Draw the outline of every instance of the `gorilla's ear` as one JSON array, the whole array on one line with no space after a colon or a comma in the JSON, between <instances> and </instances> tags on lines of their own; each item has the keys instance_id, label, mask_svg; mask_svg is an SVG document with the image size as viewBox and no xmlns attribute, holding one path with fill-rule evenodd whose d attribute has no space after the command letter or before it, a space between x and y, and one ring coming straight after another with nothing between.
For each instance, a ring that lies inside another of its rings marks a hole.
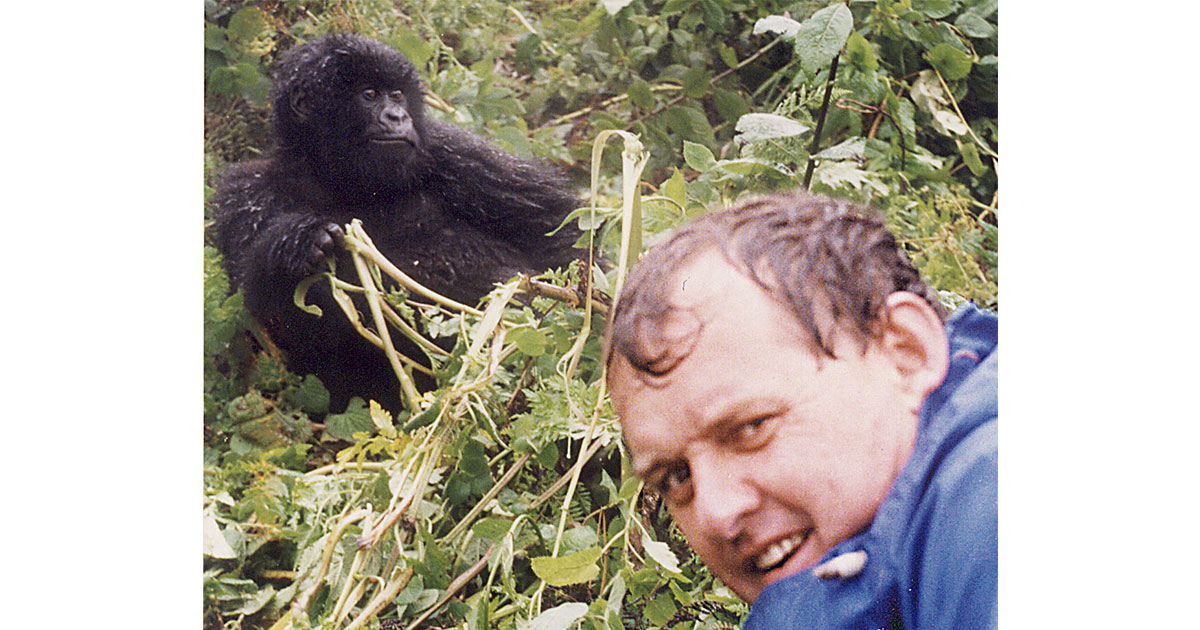
<instances>
[{"instance_id":1,"label":"gorilla's ear","mask_svg":"<svg viewBox=\"0 0 1200 630\"><path fill-rule=\"evenodd\" d=\"M291 109L296 118L300 121L305 122L309 120L312 114L312 109L309 103L309 97L306 91L302 89L297 89L291 94L288 102Z\"/></svg>"}]
</instances>

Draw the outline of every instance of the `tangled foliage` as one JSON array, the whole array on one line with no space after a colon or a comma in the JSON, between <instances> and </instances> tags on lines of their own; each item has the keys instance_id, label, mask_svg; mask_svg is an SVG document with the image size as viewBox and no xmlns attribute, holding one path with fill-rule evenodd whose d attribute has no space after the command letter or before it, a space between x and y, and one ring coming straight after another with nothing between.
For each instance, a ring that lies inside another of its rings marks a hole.
<instances>
[{"instance_id":1,"label":"tangled foliage","mask_svg":"<svg viewBox=\"0 0 1200 630\"><path fill-rule=\"evenodd\" d=\"M397 47L419 67L430 86L430 114L480 133L508 151L558 162L595 187L594 206L571 215L614 268L582 265L502 285L477 308L455 309L403 292L380 297L415 331L426 336L458 335L457 347L433 358L438 386L405 409L385 409L364 401L332 415L323 383L286 372L279 355L232 294L216 250L205 247L204 444L204 611L206 628L721 628L737 624L746 607L709 575L623 462L615 418L605 401L599 354L604 308L641 246L693 215L746 194L802 185L879 206L922 273L950 306L966 298L996 309L998 193L996 2L992 0L879 0L875 2L718 2L711 0L473 1L387 0L263 1L209 0L205 12L206 186L225 163L266 151L264 79L279 51L319 34L350 29ZM593 151L615 130L627 131L625 151L603 151L590 179ZM368 266L387 273L362 234L347 240ZM363 326L376 332L386 326L364 311Z\"/></svg>"}]
</instances>

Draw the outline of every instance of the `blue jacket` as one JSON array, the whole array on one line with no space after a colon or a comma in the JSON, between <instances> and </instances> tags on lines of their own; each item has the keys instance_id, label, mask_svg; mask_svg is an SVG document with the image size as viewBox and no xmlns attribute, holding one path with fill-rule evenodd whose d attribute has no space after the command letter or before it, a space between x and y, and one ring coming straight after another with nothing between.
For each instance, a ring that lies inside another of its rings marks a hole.
<instances>
[{"instance_id":1,"label":"blue jacket","mask_svg":"<svg viewBox=\"0 0 1200 630\"><path fill-rule=\"evenodd\" d=\"M918 437L913 454L881 504L869 529L833 547L816 566L764 588L752 608L743 630L824 629L841 628L859 630L903 628L910 630L959 630L992 629L997 627L997 316L968 304L955 312L947 322L951 360L945 382L928 397L920 412Z\"/></svg>"}]
</instances>

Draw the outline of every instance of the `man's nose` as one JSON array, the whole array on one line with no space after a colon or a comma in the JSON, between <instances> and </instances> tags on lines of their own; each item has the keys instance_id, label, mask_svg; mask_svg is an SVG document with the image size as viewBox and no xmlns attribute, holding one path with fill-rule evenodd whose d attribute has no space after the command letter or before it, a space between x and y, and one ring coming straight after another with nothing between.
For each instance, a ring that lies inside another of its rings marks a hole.
<instances>
[{"instance_id":1,"label":"man's nose","mask_svg":"<svg viewBox=\"0 0 1200 630\"><path fill-rule=\"evenodd\" d=\"M758 507L760 499L759 491L753 481L753 471L731 465L724 459L693 462L691 471L694 487L694 501L697 522L707 531L726 540L732 541L742 534L747 526L747 517Z\"/></svg>"}]
</instances>

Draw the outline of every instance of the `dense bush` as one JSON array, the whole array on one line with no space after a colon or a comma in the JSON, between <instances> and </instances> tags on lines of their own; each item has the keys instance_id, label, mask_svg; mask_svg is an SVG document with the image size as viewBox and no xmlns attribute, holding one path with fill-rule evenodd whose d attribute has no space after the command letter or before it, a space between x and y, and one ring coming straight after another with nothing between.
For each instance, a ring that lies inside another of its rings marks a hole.
<instances>
[{"instance_id":1,"label":"dense bush","mask_svg":"<svg viewBox=\"0 0 1200 630\"><path fill-rule=\"evenodd\" d=\"M455 350L435 357L440 388L386 411L367 401L331 415L321 382L294 375L232 294L215 249L205 248L204 417L205 628L503 627L522 628L714 628L737 623L746 607L711 578L623 462L616 420L605 401L599 355L604 308L640 247L688 217L747 193L797 186L859 199L882 209L916 262L949 304L965 299L997 308L997 15L994 1L750 2L706 0L495 1L280 0L258 3L208 0L205 9L205 189L222 165L269 151L265 96L271 62L289 45L332 30L353 30L397 46L422 68L429 83L432 113L488 136L509 151L557 162L594 191L594 205L573 215L613 268L581 265L529 282L513 280L471 311L405 302L399 293L384 300L425 334L461 333ZM351 236L369 260L366 235ZM625 150L599 151L616 138ZM519 289L538 297L511 300Z\"/></svg>"}]
</instances>

